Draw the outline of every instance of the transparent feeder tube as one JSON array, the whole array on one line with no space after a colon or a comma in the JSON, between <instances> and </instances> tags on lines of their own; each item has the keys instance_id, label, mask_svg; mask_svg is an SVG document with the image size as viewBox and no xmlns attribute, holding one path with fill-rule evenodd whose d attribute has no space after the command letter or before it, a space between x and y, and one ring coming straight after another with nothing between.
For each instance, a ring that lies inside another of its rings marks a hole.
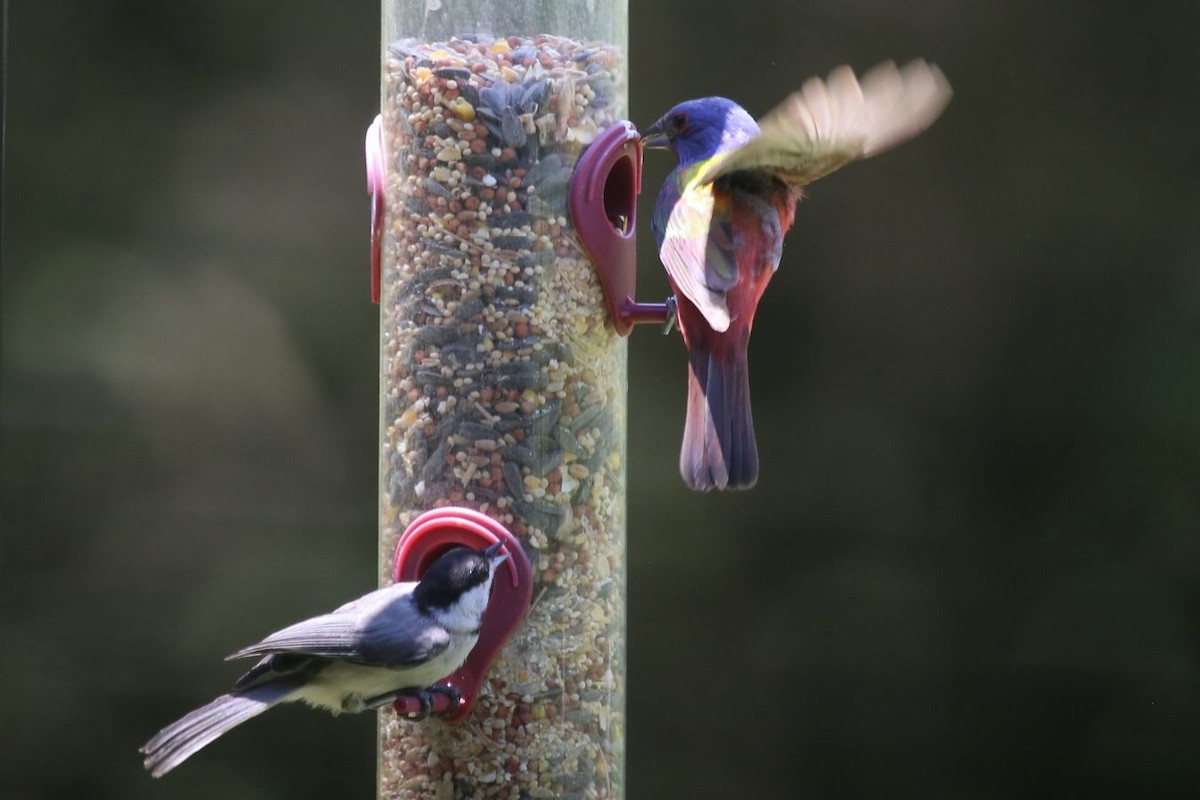
<instances>
[{"instance_id":1,"label":"transparent feeder tube","mask_svg":"<svg viewBox=\"0 0 1200 800\"><path fill-rule=\"evenodd\" d=\"M620 798L624 781L626 348L609 323L598 278L569 222L567 186L579 153L600 131L626 116L626 0L502 0L468 3L453 0L385 1L382 91L386 177L381 309L380 580L388 582L397 538L416 514L443 505L467 506L496 518L521 540L534 569L533 608L493 665L473 713L463 724L407 721L388 709L380 715L380 798Z\"/></svg>"}]
</instances>

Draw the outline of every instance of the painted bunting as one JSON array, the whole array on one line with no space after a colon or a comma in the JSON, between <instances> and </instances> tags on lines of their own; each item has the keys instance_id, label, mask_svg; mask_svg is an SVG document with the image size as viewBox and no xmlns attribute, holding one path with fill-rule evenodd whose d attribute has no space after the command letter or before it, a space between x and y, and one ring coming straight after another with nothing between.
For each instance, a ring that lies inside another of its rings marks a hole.
<instances>
[{"instance_id":1,"label":"painted bunting","mask_svg":"<svg viewBox=\"0 0 1200 800\"><path fill-rule=\"evenodd\" d=\"M652 221L661 259L674 292L678 325L689 352L688 405L679 469L687 486L698 491L750 488L758 478L758 459L749 398L747 348L756 307L781 258L783 238L791 225L804 186L854 160L874 155L917 134L934 121L951 97L950 85L937 67L918 59L900 68L890 61L871 70L859 81L847 66L836 68L825 81L812 77L758 123L735 102L716 96L677 104L642 134L645 148L671 148L680 159L658 195Z\"/></svg>"}]
</instances>

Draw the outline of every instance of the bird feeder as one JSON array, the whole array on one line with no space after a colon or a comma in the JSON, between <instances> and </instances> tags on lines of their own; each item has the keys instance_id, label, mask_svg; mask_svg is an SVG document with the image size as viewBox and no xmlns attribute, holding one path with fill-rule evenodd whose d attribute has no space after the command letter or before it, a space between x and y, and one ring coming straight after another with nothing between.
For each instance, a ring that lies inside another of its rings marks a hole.
<instances>
[{"instance_id":1,"label":"bird feeder","mask_svg":"<svg viewBox=\"0 0 1200 800\"><path fill-rule=\"evenodd\" d=\"M626 0L384 0L381 115L368 137L369 186L374 196L372 282L381 322L380 549L382 582L415 577L440 546L505 539L528 567L498 576L495 592L506 592L504 622L485 617L481 638L495 644L481 661L464 665L476 682L458 707L421 722L393 709L380 715L380 798L621 797L624 785L626 344L610 311L601 279L572 221L570 188L579 156L627 114ZM613 188L594 192L596 213L609 221L617 238L632 236L632 200L641 165L628 166L616 155Z\"/></svg>"}]
</instances>

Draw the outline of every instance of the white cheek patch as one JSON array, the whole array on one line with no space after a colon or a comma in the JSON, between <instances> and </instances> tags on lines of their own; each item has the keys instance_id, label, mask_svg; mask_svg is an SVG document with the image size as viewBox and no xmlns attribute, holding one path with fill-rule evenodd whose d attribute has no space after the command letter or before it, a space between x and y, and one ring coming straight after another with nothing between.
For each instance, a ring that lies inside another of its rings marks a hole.
<instances>
[{"instance_id":1,"label":"white cheek patch","mask_svg":"<svg viewBox=\"0 0 1200 800\"><path fill-rule=\"evenodd\" d=\"M476 631L479 627L483 614L486 609L490 595L491 579L473 588L464 593L457 604L449 609L437 612L437 621L448 630L454 633L464 633Z\"/></svg>"}]
</instances>

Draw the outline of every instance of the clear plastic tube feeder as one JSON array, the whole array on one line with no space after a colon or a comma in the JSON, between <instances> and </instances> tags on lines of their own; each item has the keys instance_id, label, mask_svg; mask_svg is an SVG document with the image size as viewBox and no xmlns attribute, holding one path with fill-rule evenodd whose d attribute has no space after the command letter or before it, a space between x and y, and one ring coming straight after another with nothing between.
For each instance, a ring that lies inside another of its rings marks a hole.
<instances>
[{"instance_id":1,"label":"clear plastic tube feeder","mask_svg":"<svg viewBox=\"0 0 1200 800\"><path fill-rule=\"evenodd\" d=\"M596 272L573 229L567 206L568 183L581 150L626 114L626 0L405 0L383 3L382 94L383 212L380 242L381 381L380 545L381 579L390 582L398 537L416 516L430 509L454 505L479 511L504 525L522 543L533 570L533 603L525 619L494 662L472 711L463 722L411 721L389 710L380 715L380 798L617 798L623 795L625 663L625 503L626 341L614 331Z\"/></svg>"}]
</instances>

